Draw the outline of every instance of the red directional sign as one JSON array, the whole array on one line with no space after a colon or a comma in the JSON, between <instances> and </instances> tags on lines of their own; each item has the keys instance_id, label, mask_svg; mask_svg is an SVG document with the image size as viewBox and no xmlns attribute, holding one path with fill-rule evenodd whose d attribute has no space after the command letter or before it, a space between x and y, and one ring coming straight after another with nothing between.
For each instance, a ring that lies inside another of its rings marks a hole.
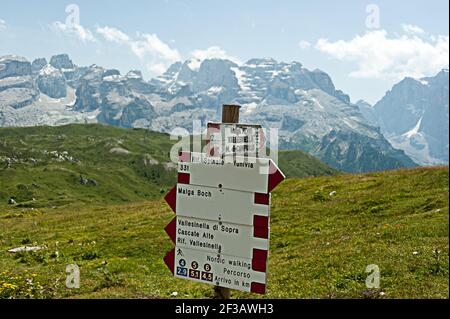
<instances>
[{"instance_id":1,"label":"red directional sign","mask_svg":"<svg viewBox=\"0 0 450 319\"><path fill-rule=\"evenodd\" d=\"M267 193L271 192L277 185L285 179L284 175L270 158L257 158L241 156L229 157L213 157L200 153L190 153L184 152L180 154L180 161L178 164L178 183L206 186L239 190L250 192Z\"/></svg>"},{"instance_id":2,"label":"red directional sign","mask_svg":"<svg viewBox=\"0 0 450 319\"><path fill-rule=\"evenodd\" d=\"M164 198L177 216L165 228L166 232L176 246L164 257L164 261L175 277L233 289L264 294L266 290L269 241L270 237L270 192L286 177L270 158L258 156L266 146L264 136L260 125L230 124L214 124L208 125L208 129L219 128L215 132L208 131L210 152L208 154L184 152L180 153L178 168L178 182ZM222 156L218 156L217 149Z\"/></svg>"},{"instance_id":3,"label":"red directional sign","mask_svg":"<svg viewBox=\"0 0 450 319\"><path fill-rule=\"evenodd\" d=\"M174 212L179 216L192 217L203 219L214 220L246 225L253 225L258 226L262 219L269 217L270 205L270 194L255 193L203 186L184 184L178 184L166 195L165 199Z\"/></svg>"},{"instance_id":4,"label":"red directional sign","mask_svg":"<svg viewBox=\"0 0 450 319\"><path fill-rule=\"evenodd\" d=\"M269 228L267 223L264 227L258 227L206 220L177 216L166 226L165 231L176 245L181 248L187 248L200 250L215 253L219 253L246 258L253 258L253 249L269 250ZM241 238L246 238L245 242Z\"/></svg>"}]
</instances>

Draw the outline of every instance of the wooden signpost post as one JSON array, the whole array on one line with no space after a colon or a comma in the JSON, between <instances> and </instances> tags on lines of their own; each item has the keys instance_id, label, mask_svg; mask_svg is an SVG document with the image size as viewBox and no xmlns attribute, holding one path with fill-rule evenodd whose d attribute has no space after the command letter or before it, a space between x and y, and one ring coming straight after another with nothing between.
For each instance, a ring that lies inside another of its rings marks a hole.
<instances>
[{"instance_id":1,"label":"wooden signpost post","mask_svg":"<svg viewBox=\"0 0 450 319\"><path fill-rule=\"evenodd\" d=\"M260 125L239 124L239 105L224 105L222 112L222 123L208 123L207 153L181 152L178 166L178 183L164 198L176 214L175 218L166 226L165 230L176 246L163 259L175 277L214 285L214 298L230 299L230 289L264 294L266 290L269 241L270 193L285 177L272 160L262 156L265 152L265 137Z\"/></svg>"}]
</instances>

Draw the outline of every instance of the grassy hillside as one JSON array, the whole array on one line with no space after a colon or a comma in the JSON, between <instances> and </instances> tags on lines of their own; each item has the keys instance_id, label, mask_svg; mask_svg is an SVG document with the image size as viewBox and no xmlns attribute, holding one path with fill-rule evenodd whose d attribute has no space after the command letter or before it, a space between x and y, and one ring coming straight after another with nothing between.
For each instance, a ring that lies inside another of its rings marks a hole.
<instances>
[{"instance_id":1,"label":"grassy hillside","mask_svg":"<svg viewBox=\"0 0 450 319\"><path fill-rule=\"evenodd\" d=\"M159 198L172 187L176 180L176 168L169 158L170 147L177 141L171 141L168 135L144 130L135 130L99 125L68 125L56 127L0 128L0 207L5 207L10 197L14 197L20 207L45 207L77 204L81 202L89 205L126 203ZM300 151L279 153L281 169L290 177L330 175L338 173L315 158ZM86 184L81 183L82 179Z\"/></svg>"},{"instance_id":2,"label":"grassy hillside","mask_svg":"<svg viewBox=\"0 0 450 319\"><path fill-rule=\"evenodd\" d=\"M301 178L308 177L314 177L326 175L336 175L339 171L333 168L322 162L313 156L298 150L294 150L290 151L279 151L279 166L283 172L288 178L293 177L297 177Z\"/></svg>"},{"instance_id":3,"label":"grassy hillside","mask_svg":"<svg viewBox=\"0 0 450 319\"><path fill-rule=\"evenodd\" d=\"M267 298L448 298L448 167L391 171L371 174L328 176L286 180L273 192L268 290ZM137 203L115 205L74 205L63 207L34 209L14 207L0 209L0 296L22 296L88 298L120 297L143 298L171 298L172 292L177 292L177 298L212 297L212 287L173 278L161 259L173 245L162 229L174 216L162 199ZM65 266L74 263L81 268L81 288L72 290L65 288ZM379 265L381 279L381 289L369 290L365 287L366 267L371 264ZM47 249L33 253L10 254L5 250L25 244L45 245ZM234 292L233 297L260 298L260 295ZM26 284L24 279L34 279Z\"/></svg>"}]
</instances>

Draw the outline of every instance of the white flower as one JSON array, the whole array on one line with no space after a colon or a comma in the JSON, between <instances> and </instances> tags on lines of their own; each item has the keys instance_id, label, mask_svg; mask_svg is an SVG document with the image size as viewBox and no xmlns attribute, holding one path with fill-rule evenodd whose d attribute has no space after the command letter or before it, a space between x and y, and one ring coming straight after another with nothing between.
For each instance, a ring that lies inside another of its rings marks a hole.
<instances>
[{"instance_id":1,"label":"white flower","mask_svg":"<svg viewBox=\"0 0 450 319\"><path fill-rule=\"evenodd\" d=\"M174 291L176 292L172 292L171 295L171 296L176 297L178 294L178 292Z\"/></svg>"},{"instance_id":2,"label":"white flower","mask_svg":"<svg viewBox=\"0 0 450 319\"><path fill-rule=\"evenodd\" d=\"M418 253L419 252L415 251L411 254L416 255L418 255Z\"/></svg>"}]
</instances>

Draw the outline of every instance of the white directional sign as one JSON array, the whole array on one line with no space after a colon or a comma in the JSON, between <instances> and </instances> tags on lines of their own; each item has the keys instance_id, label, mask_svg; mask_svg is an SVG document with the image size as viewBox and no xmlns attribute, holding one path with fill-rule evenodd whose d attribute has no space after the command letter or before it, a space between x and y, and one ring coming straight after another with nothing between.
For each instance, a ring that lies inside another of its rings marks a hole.
<instances>
[{"instance_id":1,"label":"white directional sign","mask_svg":"<svg viewBox=\"0 0 450 319\"><path fill-rule=\"evenodd\" d=\"M177 216L164 228L176 246L164 258L165 263L176 277L233 289L264 294L266 290L270 226L270 193L285 177L272 160L262 156L265 152L265 139L260 125L209 123L208 130L207 153L181 152L178 164L178 182L164 198Z\"/></svg>"},{"instance_id":2,"label":"white directional sign","mask_svg":"<svg viewBox=\"0 0 450 319\"><path fill-rule=\"evenodd\" d=\"M178 184L166 195L166 200L178 216L194 217L196 218L227 222L245 225L255 225L255 216L260 216L269 217L270 194L261 194L221 188L184 184Z\"/></svg>"},{"instance_id":3,"label":"white directional sign","mask_svg":"<svg viewBox=\"0 0 450 319\"><path fill-rule=\"evenodd\" d=\"M165 230L174 243L181 248L187 248L228 255L252 259L254 249L269 250L269 230L268 226L259 228L252 226L227 223L220 221L213 221L177 216L166 226Z\"/></svg>"},{"instance_id":4,"label":"white directional sign","mask_svg":"<svg viewBox=\"0 0 450 319\"><path fill-rule=\"evenodd\" d=\"M242 156L237 156L234 158L227 158L213 157L200 153L182 153L181 156L182 161L178 163L179 182L185 182L189 184L231 189L251 192L268 193L275 187L285 178L274 162L269 158L254 158Z\"/></svg>"},{"instance_id":5,"label":"white directional sign","mask_svg":"<svg viewBox=\"0 0 450 319\"><path fill-rule=\"evenodd\" d=\"M267 281L267 261L261 261L242 258L220 254L210 253L192 249L182 248L177 246L165 256L165 261L173 273L175 277L199 282L212 284L223 287L250 292L265 294L265 289Z\"/></svg>"}]
</instances>

